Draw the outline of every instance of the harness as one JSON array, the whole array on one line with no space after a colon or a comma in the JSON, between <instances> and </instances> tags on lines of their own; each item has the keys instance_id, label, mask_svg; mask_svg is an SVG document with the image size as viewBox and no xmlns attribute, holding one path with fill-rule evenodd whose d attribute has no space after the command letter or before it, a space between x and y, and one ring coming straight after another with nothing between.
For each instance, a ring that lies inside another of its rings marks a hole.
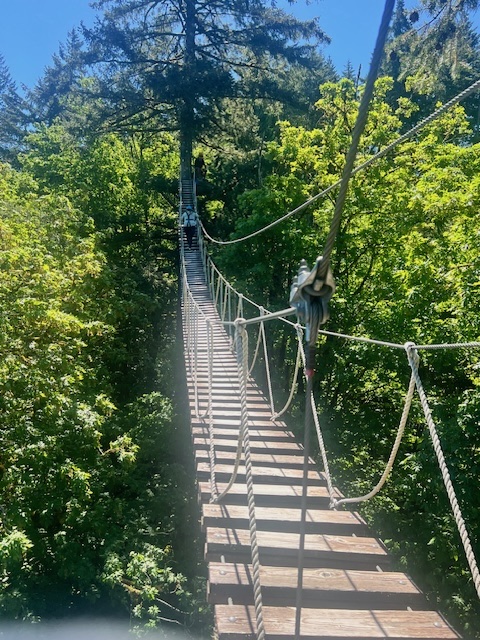
<instances>
[{"instance_id":1,"label":"harness","mask_svg":"<svg viewBox=\"0 0 480 640\"><path fill-rule=\"evenodd\" d=\"M186 216L186 222L185 226L190 227L195 226L195 221L196 223L195 216L195 212L193 211L187 211L185 212Z\"/></svg>"}]
</instances>

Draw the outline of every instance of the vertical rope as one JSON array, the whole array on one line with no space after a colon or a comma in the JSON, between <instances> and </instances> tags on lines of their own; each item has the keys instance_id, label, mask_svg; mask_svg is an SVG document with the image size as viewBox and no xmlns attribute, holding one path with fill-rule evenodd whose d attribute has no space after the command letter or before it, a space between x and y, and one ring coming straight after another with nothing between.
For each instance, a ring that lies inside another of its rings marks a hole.
<instances>
[{"instance_id":1,"label":"vertical rope","mask_svg":"<svg viewBox=\"0 0 480 640\"><path fill-rule=\"evenodd\" d=\"M263 347L264 352L265 368L267 381L267 385L269 396L270 409L271 413L271 417L273 417L275 413L273 397L271 378L269 357L268 353L266 337L265 328L265 323L261 321L260 326L260 332L262 333ZM260 309L261 315L265 315L265 310L262 306Z\"/></svg>"},{"instance_id":2,"label":"vertical rope","mask_svg":"<svg viewBox=\"0 0 480 640\"><path fill-rule=\"evenodd\" d=\"M212 299L216 298L215 297L215 293L214 295L215 289L215 274L213 262L210 262L210 294Z\"/></svg>"},{"instance_id":3,"label":"vertical rope","mask_svg":"<svg viewBox=\"0 0 480 640\"><path fill-rule=\"evenodd\" d=\"M229 323L233 322L232 313L232 291L231 287L229 287L228 292L228 319ZM232 338L233 330L233 328L229 324L229 335L230 339Z\"/></svg>"},{"instance_id":4,"label":"vertical rope","mask_svg":"<svg viewBox=\"0 0 480 640\"><path fill-rule=\"evenodd\" d=\"M418 353L415 343L406 343L405 347L408 359L415 381L418 393L426 420L432 442L454 517L459 532L478 597L480 598L480 575L478 567L466 527L458 502L441 446L440 440L434 423L418 369L419 359Z\"/></svg>"},{"instance_id":5,"label":"vertical rope","mask_svg":"<svg viewBox=\"0 0 480 640\"><path fill-rule=\"evenodd\" d=\"M300 369L302 348L303 332L301 326L297 324L296 328L297 332L297 351L295 367L289 396L285 405L280 411L272 416L272 421L276 420L280 417L287 411L290 406L294 396L296 388L298 378L298 374Z\"/></svg>"},{"instance_id":6,"label":"vertical rope","mask_svg":"<svg viewBox=\"0 0 480 640\"><path fill-rule=\"evenodd\" d=\"M248 372L249 375L252 374L259 353L262 336L261 327L263 323L260 323L258 331L256 344L253 357Z\"/></svg>"},{"instance_id":7,"label":"vertical rope","mask_svg":"<svg viewBox=\"0 0 480 640\"><path fill-rule=\"evenodd\" d=\"M224 291L225 287L223 279L219 276L220 290L220 295L218 305L218 312L220 317L222 321L224 320L223 313L223 309Z\"/></svg>"},{"instance_id":8,"label":"vertical rope","mask_svg":"<svg viewBox=\"0 0 480 640\"><path fill-rule=\"evenodd\" d=\"M248 427L247 387L248 355L248 350L245 327L238 321L236 327L237 354L241 410L241 428L243 439L245 461L250 540L251 545L254 600L257 630L257 640L265 640L265 632L263 616L263 607L260 576L260 564L255 511L255 502L253 482L253 467L251 459L250 445Z\"/></svg>"},{"instance_id":9,"label":"vertical rope","mask_svg":"<svg viewBox=\"0 0 480 640\"><path fill-rule=\"evenodd\" d=\"M237 318L239 318L243 317L243 304L244 298L243 294L239 294L238 296L237 313Z\"/></svg>"},{"instance_id":10,"label":"vertical rope","mask_svg":"<svg viewBox=\"0 0 480 640\"><path fill-rule=\"evenodd\" d=\"M222 309L221 317L222 321L225 321L227 317L228 300L229 294L229 287L225 280L224 285L224 291Z\"/></svg>"}]
</instances>

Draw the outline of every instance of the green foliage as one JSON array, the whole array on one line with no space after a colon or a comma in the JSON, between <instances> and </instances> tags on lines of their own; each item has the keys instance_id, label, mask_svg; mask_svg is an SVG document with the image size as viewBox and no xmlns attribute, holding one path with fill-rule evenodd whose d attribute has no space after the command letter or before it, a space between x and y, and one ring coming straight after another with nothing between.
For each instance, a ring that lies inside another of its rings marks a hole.
<instances>
[{"instance_id":1,"label":"green foliage","mask_svg":"<svg viewBox=\"0 0 480 640\"><path fill-rule=\"evenodd\" d=\"M183 528L188 509L188 481L182 466L175 461L176 439L172 406L167 397L172 395L171 351L175 332L175 213L171 213L158 184L168 185L178 168L178 157L172 150L172 138L122 140L110 134L89 145L79 145L59 124L40 128L28 138L30 147L22 156L23 173L17 173L4 164L0 172L0 415L2 426L0 437L0 616L28 618L83 611L89 602L124 608L150 626L168 617L185 624L190 618L193 598L178 566L173 540Z\"/></svg>"},{"instance_id":2,"label":"green foliage","mask_svg":"<svg viewBox=\"0 0 480 640\"><path fill-rule=\"evenodd\" d=\"M470 131L464 110L458 106L423 130L416 140L403 143L397 150L351 180L331 265L338 284L327 329L400 343L412 340L420 344L479 340L478 299L478 269L479 147L470 143ZM406 568L469 637L479 637L478 605L421 411L415 406L393 475L382 494L366 507L366 514ZM403 352L322 337L319 348L317 386L326 438L336 479L348 495L363 495L376 484L388 458L400 418L410 372ZM338 180L351 137L359 102L352 80L322 85L317 128L309 130L280 122L280 140L268 146L270 172L259 189L247 191L239 200L241 213L232 236L242 236L260 228ZM478 359L474 350L421 352L421 374L474 545L479 538L478 495L478 442L474 426L479 394ZM231 272L238 289L269 309L285 308L292 277L303 257L311 264L322 251L333 211L334 198L317 201L311 208L249 241L219 250L216 262ZM359 163L396 138L417 106L405 97L394 107L386 100L393 85L390 78L379 79L357 159ZM290 374L284 363L293 363L294 351L285 331L269 334L275 370L282 375L279 384L288 388Z\"/></svg>"}]
</instances>

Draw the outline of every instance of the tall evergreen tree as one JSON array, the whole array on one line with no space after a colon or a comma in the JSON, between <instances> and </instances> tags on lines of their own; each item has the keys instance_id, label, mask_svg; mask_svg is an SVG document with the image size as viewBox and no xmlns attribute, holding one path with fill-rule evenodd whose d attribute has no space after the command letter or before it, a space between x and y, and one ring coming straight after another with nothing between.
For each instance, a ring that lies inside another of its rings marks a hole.
<instances>
[{"instance_id":1,"label":"tall evergreen tree","mask_svg":"<svg viewBox=\"0 0 480 640\"><path fill-rule=\"evenodd\" d=\"M398 3L383 67L383 73L391 75L396 83L393 93L393 98L406 94L405 83L407 83L407 91L423 95L423 105L416 117L421 117L434 108L438 101L445 102L467 86L478 77L480 70L480 54L478 37L471 23L470 14L479 4L478 0L422 0L417 8L407 11L403 0ZM467 112L473 120L478 111L478 98L472 97L466 104Z\"/></svg>"},{"instance_id":2,"label":"tall evergreen tree","mask_svg":"<svg viewBox=\"0 0 480 640\"><path fill-rule=\"evenodd\" d=\"M92 29L83 28L88 50L85 61L96 68L100 84L100 93L109 109L109 115L117 126L125 125L179 130L183 176L189 173L194 139L207 124L213 107L223 98L276 97L290 65L308 65L318 43L328 41L317 20L300 21L262 0L162 0L99 0L94 6L104 12Z\"/></svg>"},{"instance_id":3,"label":"tall evergreen tree","mask_svg":"<svg viewBox=\"0 0 480 640\"><path fill-rule=\"evenodd\" d=\"M29 118L27 114L28 110L26 101L18 94L16 85L12 78L8 67L3 56L0 53L0 161L9 162L15 164L18 151L21 149L23 140L26 134Z\"/></svg>"}]
</instances>

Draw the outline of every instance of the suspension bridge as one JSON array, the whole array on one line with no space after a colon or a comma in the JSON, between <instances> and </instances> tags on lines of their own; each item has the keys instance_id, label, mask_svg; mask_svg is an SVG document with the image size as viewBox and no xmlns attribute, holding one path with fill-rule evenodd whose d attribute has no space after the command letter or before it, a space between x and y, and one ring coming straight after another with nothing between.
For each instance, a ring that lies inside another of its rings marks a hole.
<instances>
[{"instance_id":1,"label":"suspension bridge","mask_svg":"<svg viewBox=\"0 0 480 640\"><path fill-rule=\"evenodd\" d=\"M258 638L300 639L327 638L460 638L439 612L435 611L413 581L405 574L391 569L392 562L383 543L372 534L359 513L336 508L349 501L332 484L326 463L320 472L312 458L304 459L304 449L274 408L270 379L267 374L269 393L263 393L250 374L251 366L248 355L248 325L258 324L255 356L262 347L263 324L275 317L240 294L224 279L208 256L200 231L191 250L181 241L184 349L198 487L205 541L205 560L208 565L208 601L214 606L215 631L219 640ZM181 181L181 206L196 205L193 182ZM299 347L298 367L306 363L299 325L279 317L297 332ZM410 354L412 369L408 406L416 386L422 383L415 379L415 357ZM246 304L255 308L251 320L244 320ZM316 418L315 424L321 447L321 432ZM308 480L304 491L302 479ZM408 411L404 410L403 427Z\"/></svg>"},{"instance_id":2,"label":"suspension bridge","mask_svg":"<svg viewBox=\"0 0 480 640\"><path fill-rule=\"evenodd\" d=\"M359 514L344 507L370 499L380 491L393 466L405 428L413 396L417 392L476 592L480 599L480 573L419 373L420 349L480 348L480 343L431 345L397 344L349 336L340 336L405 351L412 373L395 441L380 481L367 495L345 498L333 484L312 390L317 333L336 335L319 329L328 317L328 302L336 287L328 265L338 229L350 177L376 161L480 87L480 79L365 162L355 167L356 151L365 123L394 5L393 0L387 0L341 179L297 208L245 237L220 242L209 236L201 224L192 249L180 241L184 350L199 496L205 540L205 560L208 565L208 600L214 607L215 635L219 640L350 639L451 639L460 637L406 574L392 570L392 562L382 541L375 537ZM310 274L304 265L292 287L289 309L272 314L238 292L223 277L207 254L203 237L222 245L245 241L296 214L337 187L335 210L323 252ZM266 395L251 376L257 355L263 347L263 360L269 362L264 324L271 321L286 322L297 335L298 352L289 401L279 412L275 410L270 373L266 368ZM302 365L305 377L305 436L301 445L281 417L289 407ZM194 178L180 180L180 218L189 206L197 211ZM309 435L314 425L324 468L320 472L309 454ZM249 327L258 326L252 364L249 360ZM305 322L307 350L303 345L303 327L286 319L292 311ZM248 304L254 312L244 313Z\"/></svg>"}]
</instances>

